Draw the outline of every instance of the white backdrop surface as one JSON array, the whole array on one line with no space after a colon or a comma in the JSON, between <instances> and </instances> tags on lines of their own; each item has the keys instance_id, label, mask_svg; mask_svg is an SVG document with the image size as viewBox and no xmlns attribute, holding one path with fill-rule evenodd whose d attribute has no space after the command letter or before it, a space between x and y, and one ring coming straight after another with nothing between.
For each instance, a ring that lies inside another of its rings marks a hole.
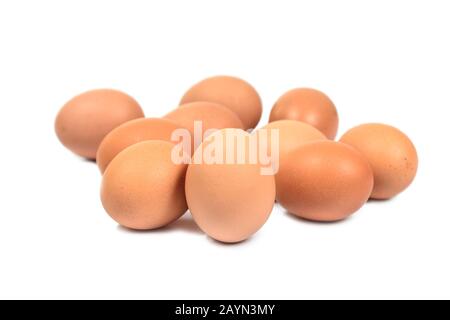
<instances>
[{"instance_id":1,"label":"white backdrop surface","mask_svg":"<svg viewBox=\"0 0 450 320\"><path fill-rule=\"evenodd\" d=\"M192 298L306 299L323 298L450 298L450 208L448 200L449 187L450 29L450 7L448 1L148 1L18 1L0 1L0 129L2 148L0 155L0 298ZM54 135L53 124L58 109L72 96L88 89L107 87L120 89L132 95L140 102L148 116L161 116L175 107L185 90L199 80L218 73L243 77L260 92L264 105L264 114L260 124L266 124L272 103L286 90L301 86L314 87L327 93L334 101L340 114L339 136L352 126L365 122L384 122L396 126L408 134L416 145L420 159L419 172L413 185L401 195L388 202L371 201L350 219L334 224L311 223L294 218L277 205L264 228L248 241L238 245L221 245L209 239L198 230L188 215L166 229L149 232L131 232L118 227L103 211L99 197L100 174L94 164L80 159L63 148Z\"/></svg>"}]
</instances>

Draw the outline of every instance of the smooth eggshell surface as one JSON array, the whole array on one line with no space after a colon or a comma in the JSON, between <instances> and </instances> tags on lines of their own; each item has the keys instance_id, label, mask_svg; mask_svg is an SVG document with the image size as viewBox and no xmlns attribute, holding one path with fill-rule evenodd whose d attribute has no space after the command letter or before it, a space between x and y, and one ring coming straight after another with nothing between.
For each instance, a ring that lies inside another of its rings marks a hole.
<instances>
[{"instance_id":1,"label":"smooth eggshell surface","mask_svg":"<svg viewBox=\"0 0 450 320\"><path fill-rule=\"evenodd\" d=\"M373 174L369 163L361 153L351 147L341 143L329 141L322 141L305 144L292 152L282 160L279 172L276 177L277 187L277 200L286 210L295 215L305 219L317 221L337 221L347 217L359 209L368 199L373 187Z\"/></svg>"},{"instance_id":2,"label":"smooth eggshell surface","mask_svg":"<svg viewBox=\"0 0 450 320\"><path fill-rule=\"evenodd\" d=\"M180 104L184 104L199 101L207 101L221 104L237 114L243 124L245 129L252 129L256 127L262 115L262 105L260 97L256 90L248 83L241 79L228 76L215 76L201 81L189 89L182 98Z\"/></svg>"},{"instance_id":3,"label":"smooth eggshell surface","mask_svg":"<svg viewBox=\"0 0 450 320\"><path fill-rule=\"evenodd\" d=\"M415 147L409 138L399 130L389 125L372 123L374 124L364 124L351 129L343 135L340 141L350 145L359 150L369 161L372 167L374 174L375 182L371 197L375 199L388 199L393 197L403 191L411 184L415 177L418 166L418 156Z\"/></svg>"},{"instance_id":4,"label":"smooth eggshell surface","mask_svg":"<svg viewBox=\"0 0 450 320\"><path fill-rule=\"evenodd\" d=\"M163 227L177 219L187 211L184 189L185 176L187 165L183 164L174 164L171 159L171 151L174 145L168 142L156 141L145 141L131 146L119 153L111 162L103 177L101 189L101 198L103 206L109 215L122 226L133 229L145 230Z\"/></svg>"},{"instance_id":5,"label":"smooth eggshell surface","mask_svg":"<svg viewBox=\"0 0 450 320\"><path fill-rule=\"evenodd\" d=\"M169 113L164 117L173 121L188 129L191 133L192 137L194 136L194 122L198 122L201 121L202 127L202 136L207 130L214 129L235 128L244 129L242 122L236 114L228 108L219 104L211 102L191 102L183 105Z\"/></svg>"},{"instance_id":6,"label":"smooth eggshell surface","mask_svg":"<svg viewBox=\"0 0 450 320\"><path fill-rule=\"evenodd\" d=\"M307 88L297 88L289 91L280 97L271 110L269 122L286 119L301 121L310 124L325 134L330 139L334 139L338 129L338 114L335 106L328 96L318 90Z\"/></svg>"},{"instance_id":7,"label":"smooth eggshell surface","mask_svg":"<svg viewBox=\"0 0 450 320\"><path fill-rule=\"evenodd\" d=\"M137 102L130 96L120 91L109 89L97 89L80 94L69 101L64 105L58 114L55 123L55 131L61 143L73 152L83 157L90 159L95 159L98 147L105 136L116 127L130 120L144 117L143 111Z\"/></svg>"},{"instance_id":8,"label":"smooth eggshell surface","mask_svg":"<svg viewBox=\"0 0 450 320\"><path fill-rule=\"evenodd\" d=\"M117 154L126 148L136 143L148 140L161 140L175 143L172 139L172 134L176 129L185 129L168 119L150 118L140 119L127 122L111 131L102 142L98 150L97 157L97 163L100 170L103 174L109 164Z\"/></svg>"},{"instance_id":9,"label":"smooth eggshell surface","mask_svg":"<svg viewBox=\"0 0 450 320\"><path fill-rule=\"evenodd\" d=\"M193 163L189 165L186 177L186 197L189 208L195 221L202 230L212 238L222 242L233 243L243 241L259 230L267 220L273 208L275 197L275 184L274 177L269 175L261 175L259 163L251 164L248 159L241 163ZM208 147L219 136L226 136L226 140L234 135L245 139L246 142L243 147L237 147L233 150L240 152L248 152L248 133L238 129L224 129L209 136L194 154L194 159ZM226 142L223 149L225 156L227 151Z\"/></svg>"},{"instance_id":10,"label":"smooth eggshell surface","mask_svg":"<svg viewBox=\"0 0 450 320\"><path fill-rule=\"evenodd\" d=\"M273 145L277 143L279 152L279 159L282 160L288 153L309 142L324 140L327 140L326 136L320 131L309 124L293 120L280 120L269 123L261 129L267 129L267 135L271 138L271 130L278 130L279 136L278 134L279 140L277 141L269 138L268 154L272 154L272 150L275 152Z\"/></svg>"}]
</instances>

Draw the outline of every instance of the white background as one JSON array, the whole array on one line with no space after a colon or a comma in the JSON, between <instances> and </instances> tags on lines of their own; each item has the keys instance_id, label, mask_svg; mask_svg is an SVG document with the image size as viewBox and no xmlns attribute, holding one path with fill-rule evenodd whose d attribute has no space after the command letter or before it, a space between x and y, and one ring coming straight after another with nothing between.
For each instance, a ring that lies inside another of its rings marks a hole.
<instances>
[{"instance_id":1,"label":"white background","mask_svg":"<svg viewBox=\"0 0 450 320\"><path fill-rule=\"evenodd\" d=\"M450 298L449 116L450 100L450 8L447 1L171 1L2 1L0 7L0 130L2 147L0 162L0 298L397 298ZM351 218L341 223L321 224L302 221L288 215L278 205L267 224L250 240L238 245L221 245L209 239L198 230L188 216L164 230L149 232L132 232L119 228L102 209L99 197L100 174L94 164L78 158L60 145L54 133L53 124L57 111L72 96L91 88L110 87L128 92L142 104L147 116L161 116L176 106L185 90L199 80L215 74L229 74L245 78L259 90L264 103L264 114L260 124L266 124L272 103L286 90L300 86L315 87L327 93L337 105L341 120L339 135L354 125L375 121L393 124L408 134L418 149L420 159L419 176L408 190L391 201L369 203Z\"/></svg>"}]
</instances>

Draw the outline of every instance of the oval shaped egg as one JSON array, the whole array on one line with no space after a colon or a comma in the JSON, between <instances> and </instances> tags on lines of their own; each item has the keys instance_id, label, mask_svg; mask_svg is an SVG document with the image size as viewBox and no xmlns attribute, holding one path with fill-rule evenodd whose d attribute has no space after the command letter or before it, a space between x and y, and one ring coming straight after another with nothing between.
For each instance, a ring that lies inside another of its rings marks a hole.
<instances>
[{"instance_id":1,"label":"oval shaped egg","mask_svg":"<svg viewBox=\"0 0 450 320\"><path fill-rule=\"evenodd\" d=\"M281 96L272 108L270 115L269 122L286 119L295 120L305 122L313 126L322 132L330 139L334 139L337 133L339 120L337 111L335 105L328 96L318 90L307 88L297 88L289 91Z\"/></svg>"},{"instance_id":2,"label":"oval shaped egg","mask_svg":"<svg viewBox=\"0 0 450 320\"><path fill-rule=\"evenodd\" d=\"M359 209L368 199L373 187L373 174L369 162L358 151L344 144L330 141L320 141L306 144L291 152L282 161L279 172L276 176L277 188L277 200L286 210L295 215L302 218L315 221L335 221L344 219Z\"/></svg>"},{"instance_id":3,"label":"oval shaped egg","mask_svg":"<svg viewBox=\"0 0 450 320\"><path fill-rule=\"evenodd\" d=\"M66 103L59 112L55 121L55 130L58 137L62 144L73 152L83 157L90 159L95 159L97 150L102 140L111 130L125 122L145 116L139 104L130 96L120 91L109 89L98 89L83 93L75 97Z\"/></svg>"},{"instance_id":4,"label":"oval shaped egg","mask_svg":"<svg viewBox=\"0 0 450 320\"><path fill-rule=\"evenodd\" d=\"M305 143L322 140L327 140L326 136L321 132L309 124L293 120L278 120L280 121L275 121L268 124L261 129L267 129L268 143L268 154L272 156L272 149L275 153L277 149L279 153L279 159L281 160L289 153ZM278 140L272 141L271 134L271 130L278 130ZM276 148L274 149L276 143Z\"/></svg>"},{"instance_id":5,"label":"oval shaped egg","mask_svg":"<svg viewBox=\"0 0 450 320\"><path fill-rule=\"evenodd\" d=\"M273 175L261 175L259 163L252 163L248 160L249 144L249 134L242 130L236 129L223 129L209 136L194 153L193 162L189 165L186 176L186 197L189 208L195 221L202 230L212 238L221 242L234 243L245 240L260 229L268 218L274 205L275 195L275 183ZM214 161L208 155L224 155ZM227 161L241 157L243 161ZM238 139L243 143L233 144ZM231 152L235 152L233 157ZM215 148L216 152L212 152Z\"/></svg>"},{"instance_id":6,"label":"oval shaped egg","mask_svg":"<svg viewBox=\"0 0 450 320\"><path fill-rule=\"evenodd\" d=\"M101 194L101 201L106 211L116 222L125 227L133 229L144 230L160 228L174 221L183 215L187 210L184 189L185 176L187 165L183 164L174 164L171 158L171 151L174 145L168 142L155 140L142 142L133 145L120 152L111 162L102 179Z\"/></svg>"},{"instance_id":7,"label":"oval shaped egg","mask_svg":"<svg viewBox=\"0 0 450 320\"><path fill-rule=\"evenodd\" d=\"M184 104L199 101L206 101L218 103L228 108L237 114L243 124L245 129L252 129L256 127L262 115L262 105L260 97L256 90L250 84L243 80L235 77L225 76L215 76L201 81L189 89L182 98L180 104Z\"/></svg>"},{"instance_id":8,"label":"oval shaped egg","mask_svg":"<svg viewBox=\"0 0 450 320\"><path fill-rule=\"evenodd\" d=\"M120 152L126 148L136 143L148 140L161 140L176 143L172 141L172 134L175 130L184 128L170 120L166 119L152 118L148 118L144 119L139 119L127 122L111 131L104 139L98 149L97 156L97 163L100 170L103 173L114 157Z\"/></svg>"},{"instance_id":9,"label":"oval shaped egg","mask_svg":"<svg viewBox=\"0 0 450 320\"><path fill-rule=\"evenodd\" d=\"M167 114L164 118L169 119L188 129L191 133L192 137L194 137L194 126L195 122L201 122L201 128L200 132L202 138L207 131L213 129L235 128L244 129L242 122L236 114L228 108L216 103L210 102L193 102L182 105L178 108Z\"/></svg>"},{"instance_id":10,"label":"oval shaped egg","mask_svg":"<svg viewBox=\"0 0 450 320\"><path fill-rule=\"evenodd\" d=\"M415 177L418 166L418 157L416 149L408 136L399 130L389 125L371 123L373 124L364 124L351 129L343 135L340 141L350 145L359 150L369 161L373 169L375 182L371 197L375 199L388 199L393 197L403 191L411 184Z\"/></svg>"}]
</instances>

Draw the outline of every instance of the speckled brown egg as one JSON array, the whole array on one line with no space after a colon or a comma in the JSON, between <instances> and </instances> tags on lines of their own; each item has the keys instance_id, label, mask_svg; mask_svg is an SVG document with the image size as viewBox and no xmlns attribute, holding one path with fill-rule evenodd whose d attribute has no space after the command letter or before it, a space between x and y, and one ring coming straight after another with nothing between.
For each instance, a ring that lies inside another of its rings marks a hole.
<instances>
[{"instance_id":1,"label":"speckled brown egg","mask_svg":"<svg viewBox=\"0 0 450 320\"><path fill-rule=\"evenodd\" d=\"M176 220L187 211L184 189L185 176L187 165L183 164L174 164L171 158L171 151L174 145L165 141L154 140L141 142L133 145L120 152L111 162L104 174L101 187L101 201L106 211L116 222L125 227L133 229L146 230L160 228Z\"/></svg>"},{"instance_id":2,"label":"speckled brown egg","mask_svg":"<svg viewBox=\"0 0 450 320\"><path fill-rule=\"evenodd\" d=\"M279 139L274 141L270 138L268 139L269 143L268 148L268 154L272 154L272 149L275 151L272 147L276 142L277 144L279 152L279 159L281 160L290 152L302 145L309 142L321 140L327 140L326 136L320 131L309 124L293 120L278 120L270 123L262 128L267 130L267 136L271 138L271 130L278 130L278 135Z\"/></svg>"},{"instance_id":3,"label":"speckled brown egg","mask_svg":"<svg viewBox=\"0 0 450 320\"><path fill-rule=\"evenodd\" d=\"M195 122L201 122L201 126L200 137L203 137L207 131L213 129L235 128L244 129L242 122L236 114L228 108L216 103L210 102L191 102L183 105L169 113L164 117L173 121L188 129L191 133L192 137L194 137L194 126Z\"/></svg>"},{"instance_id":4,"label":"speckled brown egg","mask_svg":"<svg viewBox=\"0 0 450 320\"><path fill-rule=\"evenodd\" d=\"M112 130L123 123L133 119L144 117L143 111L137 102L130 96L120 91L109 89L98 89L83 93L73 98L64 105L57 115L55 123L55 130L58 137L62 144L73 152L83 157L90 159L95 159L97 150L104 137Z\"/></svg>"},{"instance_id":5,"label":"speckled brown egg","mask_svg":"<svg viewBox=\"0 0 450 320\"><path fill-rule=\"evenodd\" d=\"M201 81L189 89L182 98L180 104L184 104L199 101L206 101L219 103L237 114L243 124L245 129L252 129L256 127L262 115L262 105L260 97L256 90L250 84L243 80L235 77L225 76L215 76Z\"/></svg>"},{"instance_id":6,"label":"speckled brown egg","mask_svg":"<svg viewBox=\"0 0 450 320\"><path fill-rule=\"evenodd\" d=\"M359 151L345 144L329 141L320 141L306 144L289 153L281 162L280 171L276 176L277 188L277 200L288 212L305 219L317 221L333 221L342 220L358 210L368 199L373 189L373 175L370 164Z\"/></svg>"},{"instance_id":7,"label":"speckled brown egg","mask_svg":"<svg viewBox=\"0 0 450 320\"><path fill-rule=\"evenodd\" d=\"M148 140L162 140L175 143L177 141L172 141L172 134L175 130L184 128L172 121L167 119L151 118L144 119L139 119L127 122L111 131L105 138L98 149L97 156L97 163L100 170L103 173L106 169L108 165L117 154L126 148L136 143Z\"/></svg>"},{"instance_id":8,"label":"speckled brown egg","mask_svg":"<svg viewBox=\"0 0 450 320\"><path fill-rule=\"evenodd\" d=\"M364 124L351 129L343 135L340 141L350 145L359 150L369 161L373 169L375 182L371 197L375 199L388 199L393 197L403 191L411 184L415 177L418 166L418 156L415 147L409 138L401 131L389 125L371 123L373 124Z\"/></svg>"},{"instance_id":9,"label":"speckled brown egg","mask_svg":"<svg viewBox=\"0 0 450 320\"><path fill-rule=\"evenodd\" d=\"M307 88L297 88L289 91L281 96L271 110L269 122L286 119L295 120L305 122L315 127L323 133L330 139L334 139L338 129L338 114L335 105L328 96L318 90Z\"/></svg>"},{"instance_id":10,"label":"speckled brown egg","mask_svg":"<svg viewBox=\"0 0 450 320\"><path fill-rule=\"evenodd\" d=\"M222 242L235 243L247 239L261 228L268 218L274 205L275 195L275 183L273 175L261 175L261 166L257 163L251 163L246 155L249 151L249 134L239 129L223 129L209 136L196 151L193 158L193 163L189 165L186 177L186 197L189 208L195 221L202 230L212 238ZM224 161L210 161L208 155L223 153ZM219 145L222 138L223 146L216 149L224 151L216 153L212 151L214 145ZM227 155L231 156L230 150L235 151L235 156L226 161ZM241 139L242 143L233 144L234 139ZM238 155L242 157L243 161L230 161L238 159ZM203 160L200 164L199 159Z\"/></svg>"}]
</instances>

